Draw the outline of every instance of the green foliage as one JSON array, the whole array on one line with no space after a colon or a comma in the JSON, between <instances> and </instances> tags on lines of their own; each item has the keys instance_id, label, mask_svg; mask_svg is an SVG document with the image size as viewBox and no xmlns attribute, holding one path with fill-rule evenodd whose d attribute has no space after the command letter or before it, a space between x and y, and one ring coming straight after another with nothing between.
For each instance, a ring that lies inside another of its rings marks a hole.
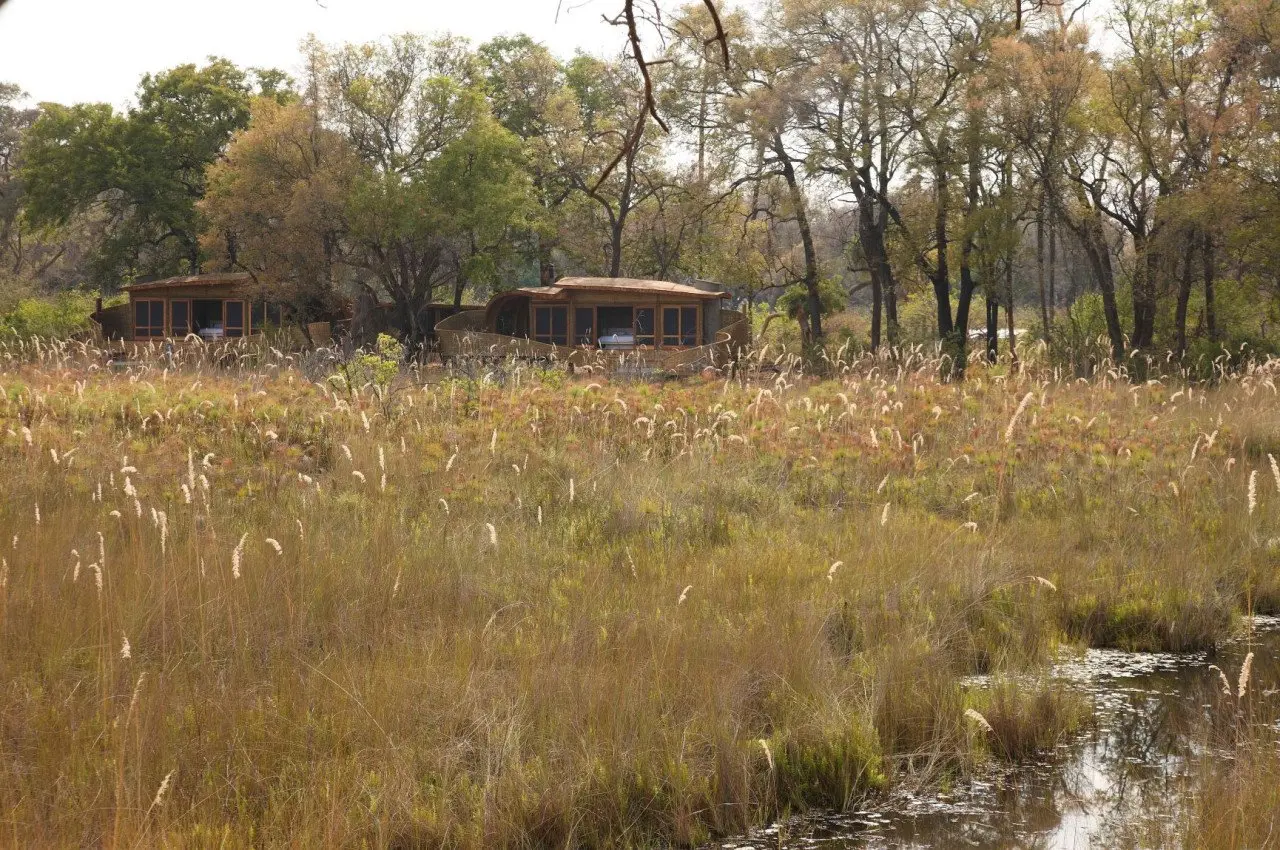
<instances>
[{"instance_id":1,"label":"green foliage","mask_svg":"<svg viewBox=\"0 0 1280 850\"><path fill-rule=\"evenodd\" d=\"M94 309L96 295L92 293L69 291L54 296L23 298L9 311L0 315L0 334L10 334L20 337L35 337L64 340L91 329L89 317Z\"/></svg>"},{"instance_id":2,"label":"green foliage","mask_svg":"<svg viewBox=\"0 0 1280 850\"><path fill-rule=\"evenodd\" d=\"M428 40L406 34L378 43L331 48L312 41L306 47L309 65L332 128L345 137L360 165L343 196L342 262L354 273L380 287L406 322L410 345L420 344L428 330L417 321L444 283L460 293L468 287L491 288L537 220L521 140L492 116L481 73L483 64L463 42L448 38ZM489 54L507 52L496 46Z\"/></svg>"},{"instance_id":3,"label":"green foliage","mask_svg":"<svg viewBox=\"0 0 1280 850\"><path fill-rule=\"evenodd\" d=\"M916 295L898 302L899 339L902 344L914 344L933 345L938 339L937 306L930 296Z\"/></svg>"},{"instance_id":4,"label":"green foliage","mask_svg":"<svg viewBox=\"0 0 1280 850\"><path fill-rule=\"evenodd\" d=\"M531 191L530 178L525 166L520 139L486 114L480 114L461 136L442 151L432 163L426 177L430 192L429 205L436 213L438 231L461 243L460 284L496 287L500 265L510 259L516 247L513 236L530 232L538 213Z\"/></svg>"},{"instance_id":5,"label":"green foliage","mask_svg":"<svg viewBox=\"0 0 1280 850\"><path fill-rule=\"evenodd\" d=\"M1086 293L1070 305L1067 310L1058 312L1052 332L1051 349L1054 361L1070 367L1076 375L1087 376L1111 355L1102 297L1097 293Z\"/></svg>"},{"instance_id":6,"label":"green foliage","mask_svg":"<svg viewBox=\"0 0 1280 850\"><path fill-rule=\"evenodd\" d=\"M819 281L819 301L822 315L826 316L843 310L847 303L847 295L838 279L824 278ZM775 308L794 319L801 310L807 310L808 300L808 290L801 284L793 284L776 301Z\"/></svg>"},{"instance_id":7,"label":"green foliage","mask_svg":"<svg viewBox=\"0 0 1280 850\"><path fill-rule=\"evenodd\" d=\"M268 301L291 304L295 315L305 319L332 311L340 297L342 237L348 229L347 206L360 165L348 141L339 134L318 124L315 110L299 103L282 104L275 98L260 97L253 100L251 126L235 135L225 155L207 171L207 192L199 207L204 219L203 244L210 253L222 248L229 232L235 234L238 262L254 271Z\"/></svg>"},{"instance_id":8,"label":"green foliage","mask_svg":"<svg viewBox=\"0 0 1280 850\"><path fill-rule=\"evenodd\" d=\"M68 107L49 103L26 135L21 175L27 187L26 215L35 226L65 227L74 217L96 211L104 214L109 226L95 249L91 265L95 282L110 289L132 275L198 271L202 260L196 204L204 195L206 167L218 158L234 131L246 126L249 116L250 89L245 73L224 59L213 59L202 68L187 64L141 80L137 105L121 114L105 104L84 104Z\"/></svg>"},{"instance_id":9,"label":"green foliage","mask_svg":"<svg viewBox=\"0 0 1280 850\"><path fill-rule=\"evenodd\" d=\"M398 340L386 334L379 334L373 349L360 349L350 358L339 364L338 371L329 377L329 382L334 388L353 396L367 386L371 386L383 398L398 373L405 356L405 348Z\"/></svg>"}]
</instances>

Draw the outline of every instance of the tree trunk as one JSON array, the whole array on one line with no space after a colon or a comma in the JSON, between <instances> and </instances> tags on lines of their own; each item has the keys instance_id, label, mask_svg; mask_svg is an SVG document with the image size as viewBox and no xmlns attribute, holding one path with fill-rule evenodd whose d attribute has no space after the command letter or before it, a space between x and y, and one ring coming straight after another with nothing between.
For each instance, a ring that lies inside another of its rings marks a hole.
<instances>
[{"instance_id":1,"label":"tree trunk","mask_svg":"<svg viewBox=\"0 0 1280 850\"><path fill-rule=\"evenodd\" d=\"M226 271L233 271L237 269L239 263L238 256L238 243L236 235L233 231L227 230L224 235L227 253L227 262Z\"/></svg>"},{"instance_id":2,"label":"tree trunk","mask_svg":"<svg viewBox=\"0 0 1280 850\"><path fill-rule=\"evenodd\" d=\"M1018 363L1018 358L1016 350L1015 318L1014 313L1014 270L1013 263L1009 262L1006 267L1006 293L1007 301L1006 310L1009 341L1009 348L1012 364L1016 367Z\"/></svg>"},{"instance_id":3,"label":"tree trunk","mask_svg":"<svg viewBox=\"0 0 1280 850\"><path fill-rule=\"evenodd\" d=\"M966 202L964 234L961 249L960 289L955 317L952 351L955 361L953 368L957 376L963 376L967 363L967 352L969 317L972 299L976 286L972 266L973 252L975 248L975 224L978 213L981 171L981 154L977 115L971 113L969 119L966 165Z\"/></svg>"},{"instance_id":4,"label":"tree trunk","mask_svg":"<svg viewBox=\"0 0 1280 850\"><path fill-rule=\"evenodd\" d=\"M621 277L621 261L622 251L623 221L620 216L611 226L610 243L610 264L608 277L613 278Z\"/></svg>"},{"instance_id":5,"label":"tree trunk","mask_svg":"<svg viewBox=\"0 0 1280 850\"><path fill-rule=\"evenodd\" d=\"M1047 268L1048 314L1049 332L1051 333L1056 317L1056 281L1057 259L1057 229L1052 210L1048 208L1046 212L1048 216L1048 251Z\"/></svg>"},{"instance_id":6,"label":"tree trunk","mask_svg":"<svg viewBox=\"0 0 1280 850\"><path fill-rule=\"evenodd\" d=\"M998 333L999 311L999 299L989 283L985 302L986 310L986 349L988 362L995 363L998 358Z\"/></svg>"},{"instance_id":7,"label":"tree trunk","mask_svg":"<svg viewBox=\"0 0 1280 850\"><path fill-rule=\"evenodd\" d=\"M1134 327L1131 342L1132 349L1145 349L1150 347L1154 340L1154 325L1156 308L1155 299L1155 285L1160 257L1152 247L1150 235L1146 233L1133 234L1136 259L1134 280L1132 290L1132 303Z\"/></svg>"},{"instance_id":8,"label":"tree trunk","mask_svg":"<svg viewBox=\"0 0 1280 850\"><path fill-rule=\"evenodd\" d=\"M884 293L886 342L891 349L896 349L899 342L899 326L897 309L896 286L892 275L883 281Z\"/></svg>"},{"instance_id":9,"label":"tree trunk","mask_svg":"<svg viewBox=\"0 0 1280 850\"><path fill-rule=\"evenodd\" d=\"M1074 221L1065 219L1068 226L1077 236L1088 261L1094 279L1103 298L1104 313L1113 359L1118 362L1123 358L1125 350L1123 331L1120 325L1112 264L1101 221L1096 212L1086 213L1084 220Z\"/></svg>"},{"instance_id":10,"label":"tree trunk","mask_svg":"<svg viewBox=\"0 0 1280 850\"><path fill-rule=\"evenodd\" d=\"M873 303L871 338L871 351L876 351L880 345L882 334L881 314L886 309L885 296L893 287L893 272L888 260L884 239L883 217L878 218L873 211L873 203L864 192L859 202L859 238L867 264L872 287ZM896 335L890 327L890 345L894 344ZM896 311L891 321L896 320Z\"/></svg>"},{"instance_id":11,"label":"tree trunk","mask_svg":"<svg viewBox=\"0 0 1280 850\"><path fill-rule=\"evenodd\" d=\"M621 276L621 267L623 240L626 222L632 205L632 191L634 187L634 167L636 153L639 147L639 139L637 139L623 160L624 177L618 198L618 205L616 215L607 199L597 193L592 195L605 209L610 221L610 259L609 278L617 278Z\"/></svg>"},{"instance_id":12,"label":"tree trunk","mask_svg":"<svg viewBox=\"0 0 1280 850\"><path fill-rule=\"evenodd\" d=\"M1045 267L1045 228L1046 206L1042 197L1040 204L1036 224L1036 272L1042 324L1045 340L1050 337L1050 326Z\"/></svg>"},{"instance_id":13,"label":"tree trunk","mask_svg":"<svg viewBox=\"0 0 1280 850\"><path fill-rule=\"evenodd\" d=\"M555 281L555 268L552 259L550 247L540 242L538 259L539 265L539 281L542 286L551 286Z\"/></svg>"},{"instance_id":14,"label":"tree trunk","mask_svg":"<svg viewBox=\"0 0 1280 850\"><path fill-rule=\"evenodd\" d=\"M806 209L806 202L796 174L793 161L785 149L781 136L775 133L773 146L774 152L778 157L795 211L797 225L800 232L805 260L805 272L804 283L807 294L807 309L811 341L817 343L822 337L821 308L817 254Z\"/></svg>"},{"instance_id":15,"label":"tree trunk","mask_svg":"<svg viewBox=\"0 0 1280 850\"><path fill-rule=\"evenodd\" d=\"M948 257L948 231L949 193L945 161L942 152L945 148L940 144L935 167L935 186L936 198L935 221L935 248L937 257L934 267L933 286L937 310L938 333L941 340L946 341L952 336L953 327L950 298L950 288Z\"/></svg>"},{"instance_id":16,"label":"tree trunk","mask_svg":"<svg viewBox=\"0 0 1280 850\"><path fill-rule=\"evenodd\" d=\"M954 368L958 376L963 376L967 360L967 350L969 319L972 298L976 285L967 251L962 261L960 273L960 288L952 337L954 341L952 352L956 359Z\"/></svg>"},{"instance_id":17,"label":"tree trunk","mask_svg":"<svg viewBox=\"0 0 1280 850\"><path fill-rule=\"evenodd\" d=\"M872 307L870 337L870 348L873 353L877 352L881 342L882 331L881 327L883 304L882 286L878 278L874 274L871 278L872 302Z\"/></svg>"},{"instance_id":18,"label":"tree trunk","mask_svg":"<svg viewBox=\"0 0 1280 850\"><path fill-rule=\"evenodd\" d=\"M1212 233L1206 230L1204 234L1202 254L1203 264L1203 278L1205 305L1205 323L1209 339L1216 342L1219 338L1216 315L1215 294L1216 260Z\"/></svg>"},{"instance_id":19,"label":"tree trunk","mask_svg":"<svg viewBox=\"0 0 1280 850\"><path fill-rule=\"evenodd\" d=\"M1175 332L1176 336L1175 353L1180 357L1185 353L1187 345L1187 317L1188 307L1192 286L1192 264L1195 247L1195 240L1189 240L1184 253L1182 273L1179 280L1179 286L1175 314Z\"/></svg>"}]
</instances>

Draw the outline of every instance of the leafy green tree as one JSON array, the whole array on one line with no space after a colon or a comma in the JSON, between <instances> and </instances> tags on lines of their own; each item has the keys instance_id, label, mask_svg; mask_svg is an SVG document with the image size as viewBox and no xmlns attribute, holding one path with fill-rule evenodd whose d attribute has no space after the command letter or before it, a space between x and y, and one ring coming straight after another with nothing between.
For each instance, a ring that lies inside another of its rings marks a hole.
<instances>
[{"instance_id":1,"label":"leafy green tree","mask_svg":"<svg viewBox=\"0 0 1280 850\"><path fill-rule=\"evenodd\" d=\"M479 62L464 42L447 38L430 41L409 34L378 43L329 48L314 42L308 45L309 91L323 122L345 138L360 162L346 200L346 264L357 271L356 281L372 292L385 294L395 305L412 344L426 336L426 307L449 285L456 304L468 283L495 285L498 270L516 243L515 235L530 224L529 186L519 139L490 115Z\"/></svg>"},{"instance_id":2,"label":"leafy green tree","mask_svg":"<svg viewBox=\"0 0 1280 850\"><path fill-rule=\"evenodd\" d=\"M430 166L450 145L460 139L486 108L481 91L474 81L472 60L454 39L429 40L405 34L378 43L329 47L313 41L306 45L310 92L323 121L344 136L362 163L346 201L349 244L348 263L358 271L356 280L374 294L381 292L392 300L411 341L420 341L427 335L426 309L449 278L451 245L443 224L450 211L441 209L432 194Z\"/></svg>"},{"instance_id":3,"label":"leafy green tree","mask_svg":"<svg viewBox=\"0 0 1280 850\"><path fill-rule=\"evenodd\" d=\"M526 168L520 139L487 114L480 114L466 132L442 151L427 172L432 206L444 213L439 222L440 229L454 245L455 277L453 287L454 306L460 306L465 288L472 285L498 286L501 267L515 256L524 237L531 232L538 213Z\"/></svg>"},{"instance_id":4,"label":"leafy green tree","mask_svg":"<svg viewBox=\"0 0 1280 850\"><path fill-rule=\"evenodd\" d=\"M553 252L560 244L559 236L567 202L576 190L571 174L556 157L552 141L560 128L573 127L577 114L577 97L568 86L565 68L547 48L526 36L496 38L480 46L476 54L483 74L486 93L494 118L521 141L524 149L524 161L539 212L528 234L528 251L537 259L539 280L544 286L553 283L557 276Z\"/></svg>"},{"instance_id":5,"label":"leafy green tree","mask_svg":"<svg viewBox=\"0 0 1280 850\"><path fill-rule=\"evenodd\" d=\"M23 272L26 261L23 239L23 224L21 217L23 198L23 184L17 173L22 136L37 114L35 110L22 109L17 106L24 94L16 85L0 83L0 281L17 278Z\"/></svg>"},{"instance_id":6,"label":"leafy green tree","mask_svg":"<svg viewBox=\"0 0 1280 850\"><path fill-rule=\"evenodd\" d=\"M91 264L95 277L108 288L136 275L199 271L203 258L196 204L204 196L206 168L219 156L233 133L247 125L251 92L247 74L224 59L212 59L204 66L185 65L141 80L137 105L121 115L105 104L47 105L24 138L24 160L20 173L26 185L26 216L37 226L65 227L75 216L95 209L108 222Z\"/></svg>"},{"instance_id":7,"label":"leafy green tree","mask_svg":"<svg viewBox=\"0 0 1280 850\"><path fill-rule=\"evenodd\" d=\"M574 187L576 197L566 211L570 217L563 240L585 268L614 278L623 275L625 238L631 213L661 189L666 178L660 167L663 149L660 136L650 130L644 118L646 105L637 93L641 89L640 75L625 61L607 61L580 54L567 64L566 79L574 108L565 112L543 140L547 154L552 158L562 179Z\"/></svg>"}]
</instances>

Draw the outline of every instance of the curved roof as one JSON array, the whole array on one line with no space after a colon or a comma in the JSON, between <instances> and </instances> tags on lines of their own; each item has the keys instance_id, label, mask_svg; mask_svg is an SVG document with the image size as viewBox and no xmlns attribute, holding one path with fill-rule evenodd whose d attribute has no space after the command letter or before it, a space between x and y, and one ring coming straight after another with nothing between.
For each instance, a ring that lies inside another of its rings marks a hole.
<instances>
[{"instance_id":1,"label":"curved roof","mask_svg":"<svg viewBox=\"0 0 1280 850\"><path fill-rule=\"evenodd\" d=\"M665 294L704 299L728 298L729 294L706 285L686 284L655 280L626 278L582 277L562 278L550 287L524 287L513 291L540 298L559 298L567 292L582 291L616 292L621 291L659 295Z\"/></svg>"}]
</instances>

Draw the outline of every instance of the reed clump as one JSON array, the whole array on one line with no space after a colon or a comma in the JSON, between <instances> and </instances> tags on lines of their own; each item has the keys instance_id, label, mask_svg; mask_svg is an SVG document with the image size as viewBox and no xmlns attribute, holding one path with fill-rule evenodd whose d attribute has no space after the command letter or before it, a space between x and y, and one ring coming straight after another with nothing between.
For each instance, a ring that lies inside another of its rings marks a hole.
<instances>
[{"instance_id":1,"label":"reed clump","mask_svg":"<svg viewBox=\"0 0 1280 850\"><path fill-rule=\"evenodd\" d=\"M1089 712L1087 700L1078 693L1060 688L1048 681L1019 679L998 681L988 689L969 694L970 707L986 722L976 724L981 733L977 737L993 756L1003 761L1015 763L1050 755L1085 723Z\"/></svg>"}]
</instances>

